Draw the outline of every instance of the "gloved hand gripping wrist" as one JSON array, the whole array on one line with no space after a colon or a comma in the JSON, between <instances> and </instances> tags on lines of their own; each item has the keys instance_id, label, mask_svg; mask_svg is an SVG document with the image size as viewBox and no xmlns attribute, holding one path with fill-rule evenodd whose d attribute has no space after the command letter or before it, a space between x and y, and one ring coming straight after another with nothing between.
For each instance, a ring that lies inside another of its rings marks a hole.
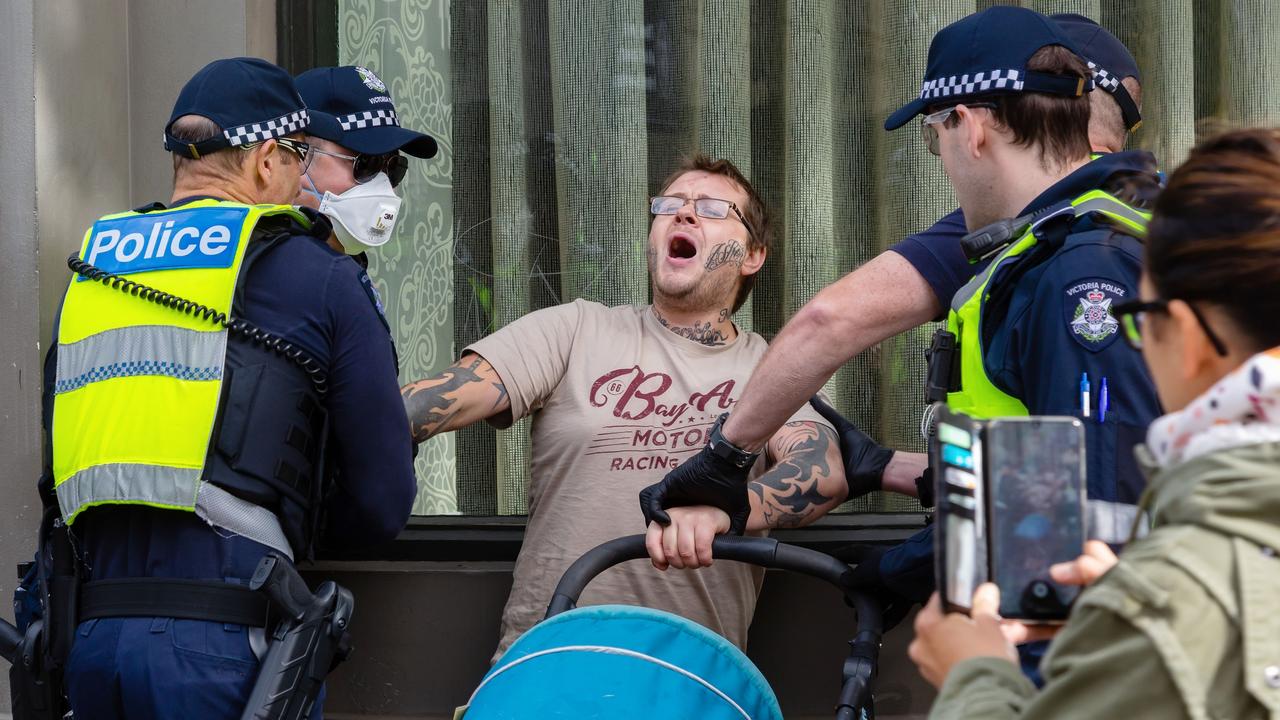
<instances>
[{"instance_id":1,"label":"gloved hand gripping wrist","mask_svg":"<svg viewBox=\"0 0 1280 720\"><path fill-rule=\"evenodd\" d=\"M739 467L704 448L667 474L661 481L642 490L640 494L640 504L647 524L651 522L669 525L671 521L665 509L670 507L694 505L711 505L725 511L730 517L730 533L740 535L744 532L751 510L747 487L750 467Z\"/></svg>"}]
</instances>

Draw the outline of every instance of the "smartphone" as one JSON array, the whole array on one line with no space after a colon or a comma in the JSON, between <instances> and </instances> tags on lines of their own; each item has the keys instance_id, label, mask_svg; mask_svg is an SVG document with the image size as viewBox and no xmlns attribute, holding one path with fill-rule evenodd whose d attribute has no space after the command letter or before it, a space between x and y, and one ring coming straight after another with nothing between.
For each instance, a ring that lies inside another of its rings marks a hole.
<instances>
[{"instance_id":1,"label":"smartphone","mask_svg":"<svg viewBox=\"0 0 1280 720\"><path fill-rule=\"evenodd\" d=\"M993 419L986 424L985 434L990 572L1001 593L1000 614L1004 617L1040 622L1063 622L1080 588L1056 584L1049 576L1050 565L1075 559L1082 553L1086 537L1085 432L1080 420L1069 417L1025 417Z\"/></svg>"},{"instance_id":2,"label":"smartphone","mask_svg":"<svg viewBox=\"0 0 1280 720\"><path fill-rule=\"evenodd\" d=\"M939 532L935 533L935 579L947 611L969 611L974 590L988 577L983 449L981 424L964 415L950 412L944 405L938 405L934 413L936 423L933 441L930 445L930 464L934 471L935 495Z\"/></svg>"}]
</instances>

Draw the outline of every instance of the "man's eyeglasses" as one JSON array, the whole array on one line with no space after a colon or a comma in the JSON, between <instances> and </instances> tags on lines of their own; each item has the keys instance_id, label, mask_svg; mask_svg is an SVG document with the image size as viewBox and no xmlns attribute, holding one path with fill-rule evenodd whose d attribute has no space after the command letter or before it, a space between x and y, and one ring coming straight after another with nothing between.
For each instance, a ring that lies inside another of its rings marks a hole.
<instances>
[{"instance_id":1,"label":"man's eyeglasses","mask_svg":"<svg viewBox=\"0 0 1280 720\"><path fill-rule=\"evenodd\" d=\"M273 138L279 146L295 154L301 164L301 172L305 172L309 167L310 163L314 156L312 151L319 152L306 142L285 137ZM239 145L239 149L247 151L257 147L266 141L255 142Z\"/></svg>"},{"instance_id":2,"label":"man's eyeglasses","mask_svg":"<svg viewBox=\"0 0 1280 720\"><path fill-rule=\"evenodd\" d=\"M695 214L699 217L711 219L728 219L730 210L734 213L746 228L749 234L753 235L752 227L745 217L733 202L726 200L714 198L699 198L693 199L676 196L653 196L651 200L650 210L653 215L674 215L689 202L693 202Z\"/></svg>"},{"instance_id":3,"label":"man's eyeglasses","mask_svg":"<svg viewBox=\"0 0 1280 720\"><path fill-rule=\"evenodd\" d=\"M951 106L922 117L921 126L922 137L930 153L936 156L939 155L939 138L936 126L945 123L954 112L957 106ZM985 102L976 102L972 103L962 103L968 108L982 108L993 109L997 107L995 103Z\"/></svg>"},{"instance_id":4,"label":"man's eyeglasses","mask_svg":"<svg viewBox=\"0 0 1280 720\"><path fill-rule=\"evenodd\" d=\"M394 153L382 155L373 155L361 154L353 156L315 148L315 152L324 155L352 162L352 173L356 182L362 184L372 179L380 172L385 172L393 188L397 187L406 176L408 167L408 159L398 153Z\"/></svg>"},{"instance_id":5,"label":"man's eyeglasses","mask_svg":"<svg viewBox=\"0 0 1280 720\"><path fill-rule=\"evenodd\" d=\"M1143 345L1142 334L1148 313L1168 313L1169 300L1142 301L1134 300L1112 306L1112 312L1119 320L1127 345L1139 351ZM1197 321L1205 333L1218 355L1225 357L1228 353L1225 343L1213 332L1198 309L1192 303L1187 303Z\"/></svg>"}]
</instances>

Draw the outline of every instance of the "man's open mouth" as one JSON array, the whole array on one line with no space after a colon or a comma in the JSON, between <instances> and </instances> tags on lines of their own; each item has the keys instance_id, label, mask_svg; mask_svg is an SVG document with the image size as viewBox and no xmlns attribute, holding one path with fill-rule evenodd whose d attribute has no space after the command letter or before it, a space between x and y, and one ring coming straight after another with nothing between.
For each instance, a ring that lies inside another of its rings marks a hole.
<instances>
[{"instance_id":1,"label":"man's open mouth","mask_svg":"<svg viewBox=\"0 0 1280 720\"><path fill-rule=\"evenodd\" d=\"M668 253L669 257L681 259L689 259L695 257L697 253L697 247L687 238L680 235L672 237L669 244Z\"/></svg>"}]
</instances>

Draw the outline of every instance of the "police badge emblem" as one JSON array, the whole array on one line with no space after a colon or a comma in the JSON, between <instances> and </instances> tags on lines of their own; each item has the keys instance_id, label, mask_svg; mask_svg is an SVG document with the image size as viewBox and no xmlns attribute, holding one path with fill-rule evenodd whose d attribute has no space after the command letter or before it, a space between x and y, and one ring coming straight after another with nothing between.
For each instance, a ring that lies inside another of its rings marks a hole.
<instances>
[{"instance_id":1,"label":"police badge emblem","mask_svg":"<svg viewBox=\"0 0 1280 720\"><path fill-rule=\"evenodd\" d=\"M1119 330L1119 324L1112 312L1113 301L1126 295L1125 289L1113 283L1102 280L1091 280L1078 283L1067 289L1064 307L1068 314L1068 327L1074 339L1091 350L1101 350L1114 340Z\"/></svg>"},{"instance_id":2,"label":"police badge emblem","mask_svg":"<svg viewBox=\"0 0 1280 720\"><path fill-rule=\"evenodd\" d=\"M364 67L358 66L355 69L363 82L368 88L376 92L385 94L387 90L385 84L370 70Z\"/></svg>"}]
</instances>

